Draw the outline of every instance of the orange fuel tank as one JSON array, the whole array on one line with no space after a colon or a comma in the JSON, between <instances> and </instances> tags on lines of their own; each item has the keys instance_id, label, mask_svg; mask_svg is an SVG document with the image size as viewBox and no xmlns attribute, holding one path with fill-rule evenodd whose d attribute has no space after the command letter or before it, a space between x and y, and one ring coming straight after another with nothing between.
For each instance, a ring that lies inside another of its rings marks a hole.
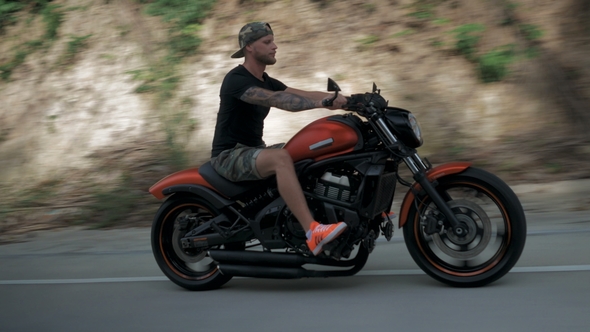
<instances>
[{"instance_id":1,"label":"orange fuel tank","mask_svg":"<svg viewBox=\"0 0 590 332\"><path fill-rule=\"evenodd\" d=\"M351 152L359 148L360 132L356 127L358 124L346 116L339 115L335 115L319 119L309 124L301 130L285 145L284 149L288 150L294 162L297 162L306 159L311 159L318 161Z\"/></svg>"}]
</instances>

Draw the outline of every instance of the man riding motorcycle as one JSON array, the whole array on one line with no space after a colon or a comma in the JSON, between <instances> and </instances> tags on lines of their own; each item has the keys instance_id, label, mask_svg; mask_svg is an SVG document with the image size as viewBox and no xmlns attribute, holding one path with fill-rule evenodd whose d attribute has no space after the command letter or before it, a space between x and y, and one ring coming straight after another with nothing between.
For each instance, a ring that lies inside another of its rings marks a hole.
<instances>
[{"instance_id":1,"label":"man riding motorcycle","mask_svg":"<svg viewBox=\"0 0 590 332\"><path fill-rule=\"evenodd\" d=\"M338 95L331 106L326 106L325 100L330 99L333 94L294 89L269 76L265 72L266 66L275 64L277 46L274 41L274 34L269 24L264 22L251 22L242 27L238 36L240 48L231 58L245 58L244 63L231 70L224 78L220 91L220 104L212 147L211 164L218 173L233 182L259 180L275 175L279 193L307 234L307 245L314 255L321 254L324 245L338 237L348 226L343 222L323 225L315 221L309 210L294 168L292 158L286 150L282 149L283 143L267 147L262 139L264 120L272 107L294 112L317 108L340 109L347 103L346 97Z\"/></svg>"}]
</instances>

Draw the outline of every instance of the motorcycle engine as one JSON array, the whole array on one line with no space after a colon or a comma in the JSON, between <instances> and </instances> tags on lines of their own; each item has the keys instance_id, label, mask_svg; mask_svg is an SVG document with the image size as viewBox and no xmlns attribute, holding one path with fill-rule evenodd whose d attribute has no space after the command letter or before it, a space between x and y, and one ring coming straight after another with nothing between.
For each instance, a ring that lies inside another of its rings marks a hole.
<instances>
[{"instance_id":1,"label":"motorcycle engine","mask_svg":"<svg viewBox=\"0 0 590 332\"><path fill-rule=\"evenodd\" d=\"M317 195L329 198L330 199L347 202L351 202L353 199L353 190L351 187L351 182L350 178L346 175L340 175L335 173L329 172L325 172L320 179L318 179L317 183L314 189L314 193Z\"/></svg>"}]
</instances>

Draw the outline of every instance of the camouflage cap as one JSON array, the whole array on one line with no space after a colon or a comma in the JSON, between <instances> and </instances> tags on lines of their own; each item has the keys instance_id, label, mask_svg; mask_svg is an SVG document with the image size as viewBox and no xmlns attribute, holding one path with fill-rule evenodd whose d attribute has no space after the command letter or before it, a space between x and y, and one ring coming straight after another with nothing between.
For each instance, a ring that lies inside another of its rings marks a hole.
<instances>
[{"instance_id":1,"label":"camouflage cap","mask_svg":"<svg viewBox=\"0 0 590 332\"><path fill-rule=\"evenodd\" d=\"M242 27L240 31L238 36L240 49L231 56L233 58L239 58L244 57L243 49L248 45L265 36L274 34L269 24L265 22L251 22Z\"/></svg>"}]
</instances>

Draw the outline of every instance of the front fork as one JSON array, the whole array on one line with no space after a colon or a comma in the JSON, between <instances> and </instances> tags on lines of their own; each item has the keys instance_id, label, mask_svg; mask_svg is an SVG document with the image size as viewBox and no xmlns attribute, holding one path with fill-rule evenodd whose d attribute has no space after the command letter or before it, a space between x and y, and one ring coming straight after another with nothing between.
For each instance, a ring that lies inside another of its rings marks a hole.
<instances>
[{"instance_id":1,"label":"front fork","mask_svg":"<svg viewBox=\"0 0 590 332\"><path fill-rule=\"evenodd\" d=\"M444 216L452 228L454 233L458 236L464 236L467 232L466 226L458 221L456 217L450 208L436 190L430 179L427 175L427 171L431 168L430 164L427 165L419 156L416 152L403 158L404 161L413 174L413 178L430 197L439 210ZM389 142L391 146L399 144L397 137L391 132L382 118L376 117L374 121Z\"/></svg>"},{"instance_id":2,"label":"front fork","mask_svg":"<svg viewBox=\"0 0 590 332\"><path fill-rule=\"evenodd\" d=\"M448 222L456 236L465 236L468 231L467 227L463 223L459 222L455 215L443 198L435 189L434 180L431 181L427 175L427 171L431 169L431 164L426 165L416 152L414 154L403 159L406 164L413 174L413 178L428 195Z\"/></svg>"}]
</instances>

